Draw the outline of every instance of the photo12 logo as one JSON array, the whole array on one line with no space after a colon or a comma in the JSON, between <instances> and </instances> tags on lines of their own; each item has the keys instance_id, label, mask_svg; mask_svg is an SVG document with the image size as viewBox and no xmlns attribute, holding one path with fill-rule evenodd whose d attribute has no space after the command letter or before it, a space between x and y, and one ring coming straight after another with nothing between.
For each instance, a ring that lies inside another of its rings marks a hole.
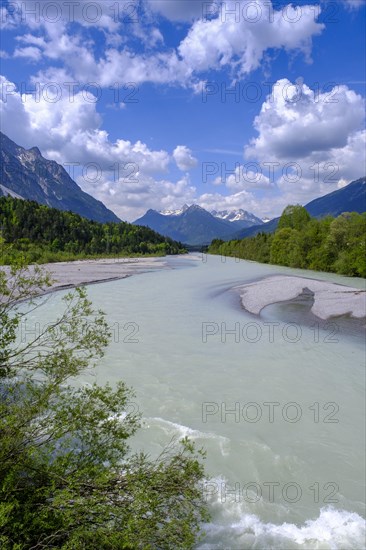
<instances>
[{"instance_id":1,"label":"photo12 logo","mask_svg":"<svg viewBox=\"0 0 366 550\"><path fill-rule=\"evenodd\" d=\"M140 169L139 165L135 162L116 162L110 165L101 165L100 163L91 161L83 164L79 162L68 161L61 164L71 179L81 181L88 184L95 185L107 178L116 183L123 184L134 184L139 183ZM48 178L50 174L48 165L41 163L36 163L34 167L33 174L38 178ZM10 161L7 165L7 173L17 176L19 168L17 163Z\"/></svg>"},{"instance_id":2,"label":"photo12 logo","mask_svg":"<svg viewBox=\"0 0 366 550\"><path fill-rule=\"evenodd\" d=\"M275 24L278 19L282 19L289 24L295 24L301 21L305 17L308 19L309 12L312 14L313 21L317 21L321 15L323 23L338 23L339 19L337 16L340 9L339 2L329 0L325 5L313 4L306 2L305 5L295 5L289 2L281 3L268 0L248 0L246 1L224 1L218 2L202 1L202 21L218 20L222 23L234 23L243 25L258 24L264 23Z\"/></svg>"},{"instance_id":3,"label":"photo12 logo","mask_svg":"<svg viewBox=\"0 0 366 550\"><path fill-rule=\"evenodd\" d=\"M102 181L104 176L112 176L113 181L116 183L139 183L139 179L140 169L138 164L134 162L117 162L112 165L105 167L95 162L91 162L84 164L77 162L69 162L63 164L71 179L75 180L78 173L80 174L80 178L85 182L94 185Z\"/></svg>"},{"instance_id":4,"label":"photo12 logo","mask_svg":"<svg viewBox=\"0 0 366 550\"><path fill-rule=\"evenodd\" d=\"M6 81L1 83L1 95L3 103L7 103L11 97L16 95L25 104L31 101L38 103L42 102L56 104L62 101L66 101L71 104L81 101L88 104L95 104L99 102L103 99L107 99L113 105L126 106L124 105L139 104L139 86L134 82L116 82L107 88L103 88L98 82L87 82L85 83L76 81L54 82L56 81L40 82L36 81L31 85L25 82L14 83Z\"/></svg>"},{"instance_id":5,"label":"photo12 logo","mask_svg":"<svg viewBox=\"0 0 366 550\"><path fill-rule=\"evenodd\" d=\"M338 324L334 322L315 323L309 327L303 327L297 323L264 322L259 323L254 321L243 323L238 322L232 323L207 321L202 323L201 329L202 343L206 344L209 341L220 341L223 345L228 342L237 344L244 343L253 344L264 341L272 344L279 341L291 344L297 344L305 335L307 342L311 338L313 343L317 343L334 344L340 342L336 336L339 332L340 328Z\"/></svg>"},{"instance_id":6,"label":"photo12 logo","mask_svg":"<svg viewBox=\"0 0 366 550\"><path fill-rule=\"evenodd\" d=\"M294 184L300 182L304 174L309 174L315 183L334 183L338 181L339 167L337 163L333 162L316 162L310 165L301 165L300 163L293 161L282 164L276 161L261 162L251 161L243 164L238 162L231 164L224 162L219 163L215 161L203 161L201 167L202 183L220 183L226 185L229 178L231 185L244 183L251 187L261 186L268 187L273 185L277 179L281 179L287 183ZM217 178L212 182L214 176Z\"/></svg>"},{"instance_id":7,"label":"photo12 logo","mask_svg":"<svg viewBox=\"0 0 366 550\"><path fill-rule=\"evenodd\" d=\"M56 324L54 323L42 324L39 322L31 323L27 320L23 320L19 325L17 331L17 338L19 343L24 344L28 344L37 341L42 344L42 339L47 339L48 335L52 334L52 337L57 339L62 339L69 326L69 323ZM140 343L139 337L140 333L140 326L134 321L116 322L108 326L113 343L136 344ZM94 325L90 325L86 324L82 330L84 336L94 329Z\"/></svg>"},{"instance_id":8,"label":"photo12 logo","mask_svg":"<svg viewBox=\"0 0 366 550\"><path fill-rule=\"evenodd\" d=\"M139 1L109 1L105 0L95 1L85 1L81 0L76 2L73 0L58 1L36 0L17 1L12 1L7 2L1 11L1 20L3 25L10 22L18 21L22 24L45 24L72 23L81 22L88 25L99 25L107 18L117 24L130 24L139 23L142 13Z\"/></svg>"},{"instance_id":9,"label":"photo12 logo","mask_svg":"<svg viewBox=\"0 0 366 550\"><path fill-rule=\"evenodd\" d=\"M317 402L310 404L301 405L294 401L283 403L276 401L269 401L261 402L249 401L244 403L238 402L233 403L221 402L202 402L202 423L214 422L229 423L250 423L267 422L271 424L282 422L294 424L299 422L303 419L310 419L316 424L320 423L329 424L338 424L339 422L337 415L340 409L339 405L334 402L321 403Z\"/></svg>"},{"instance_id":10,"label":"photo12 logo","mask_svg":"<svg viewBox=\"0 0 366 550\"><path fill-rule=\"evenodd\" d=\"M240 103L247 103L252 104L266 100L270 104L275 103L275 97L279 90L286 104L295 105L303 101L308 101L308 96L304 92L304 88L302 82L288 83L273 81L261 83L255 81L239 82L241 81L230 82L223 80L209 80L201 83L201 99L203 104L211 103L217 101L223 104ZM317 81L306 86L313 91L313 99L314 103L339 103L340 86L334 81L321 83Z\"/></svg>"},{"instance_id":11,"label":"photo12 logo","mask_svg":"<svg viewBox=\"0 0 366 550\"><path fill-rule=\"evenodd\" d=\"M262 500L272 503L285 501L290 504L295 504L306 498L311 499L314 503L335 504L339 502L338 496L340 492L339 485L333 481L328 481L324 483L316 481L305 487L295 481L284 482L276 481L264 481L260 483L256 481L250 481L246 482L240 481L230 484L224 481L208 481L202 484L202 495L205 502L218 499L222 503L231 502L240 503L244 502L254 504Z\"/></svg>"}]
</instances>

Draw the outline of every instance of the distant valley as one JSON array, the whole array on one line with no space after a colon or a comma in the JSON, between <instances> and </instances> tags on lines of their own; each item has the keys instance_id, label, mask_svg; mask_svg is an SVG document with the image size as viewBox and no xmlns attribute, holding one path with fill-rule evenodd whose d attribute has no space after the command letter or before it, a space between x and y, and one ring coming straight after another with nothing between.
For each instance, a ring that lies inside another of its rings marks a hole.
<instances>
[{"instance_id":1,"label":"distant valley","mask_svg":"<svg viewBox=\"0 0 366 550\"><path fill-rule=\"evenodd\" d=\"M189 206L185 205L180 209L160 212L151 209L143 216L134 222L134 224L146 226L164 235L189 245L205 245L217 238L225 241L253 236L261 232L272 233L277 228L279 219L267 220L262 220L249 212L242 209L234 211L213 211L209 212L197 205ZM313 218L321 218L328 215L336 217L344 212L356 212L361 213L366 211L366 178L363 177L338 190L316 199L306 204L305 208Z\"/></svg>"},{"instance_id":2,"label":"distant valley","mask_svg":"<svg viewBox=\"0 0 366 550\"><path fill-rule=\"evenodd\" d=\"M83 191L72 179L63 167L56 162L44 158L37 147L27 150L15 143L2 133L0 133L1 146L0 151L1 162L0 179L0 196L10 196L14 198L32 200L44 205L65 211L69 211L91 220L103 223L122 221L102 203ZM187 245L195 246L208 245L215 239L221 239L225 241L253 236L261 232L271 233L277 228L279 217L272 220L262 219L243 208L234 210L208 211L196 204L190 205L186 204L179 209L158 211L150 209L140 218L134 221L133 225L147 227L164 236ZM305 207L311 216L321 218L327 215L337 216L343 212L366 212L366 178L363 177L338 190L309 202Z\"/></svg>"}]
</instances>

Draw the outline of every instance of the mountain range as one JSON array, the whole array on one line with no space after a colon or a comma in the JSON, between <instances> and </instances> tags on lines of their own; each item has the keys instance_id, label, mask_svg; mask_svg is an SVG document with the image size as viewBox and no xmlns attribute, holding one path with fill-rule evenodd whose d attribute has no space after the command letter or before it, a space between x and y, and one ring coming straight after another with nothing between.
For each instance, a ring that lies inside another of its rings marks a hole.
<instances>
[{"instance_id":1,"label":"mountain range","mask_svg":"<svg viewBox=\"0 0 366 550\"><path fill-rule=\"evenodd\" d=\"M16 198L32 200L45 205L66 211L71 211L86 218L100 222L117 222L122 221L101 202L84 192L72 179L63 167L55 161L45 159L36 146L28 150L16 144L0 131L0 196L9 195ZM132 223L148 227L161 234L188 245L206 245L216 238L227 240L244 238L262 232L271 233L277 228L279 217L269 221L259 218L244 209L216 211L209 212L196 204L189 206L185 204L181 209L160 211L150 209L140 218ZM346 211L366 212L366 178L362 177L342 188L308 203L305 207L311 216L319 218L328 215L337 216Z\"/></svg>"},{"instance_id":2,"label":"mountain range","mask_svg":"<svg viewBox=\"0 0 366 550\"><path fill-rule=\"evenodd\" d=\"M258 225L265 221L257 217L253 214L242 209L237 210L227 210L219 211L213 210L210 212L213 216L217 218L232 222L238 222L235 226L248 227L252 225ZM177 216L182 214L188 210L189 206L186 204L180 209L172 210L168 210L158 211L159 214L166 216Z\"/></svg>"},{"instance_id":3,"label":"mountain range","mask_svg":"<svg viewBox=\"0 0 366 550\"><path fill-rule=\"evenodd\" d=\"M144 216L138 219L133 224L138 225L147 226L164 235L168 235L175 240L191 245L209 244L214 238L229 239L236 231L256 225L257 226L263 224L262 220L250 213L242 209L235 211L223 211L219 212L215 211L209 212L195 204L190 206L184 205L180 210L168 210L160 212L152 209L148 210Z\"/></svg>"},{"instance_id":4,"label":"mountain range","mask_svg":"<svg viewBox=\"0 0 366 550\"><path fill-rule=\"evenodd\" d=\"M72 179L64 168L57 162L45 159L37 147L27 150L13 142L7 136L0 132L0 158L1 162L0 173L0 196L9 195L14 197L37 201L38 203L66 211L71 211L89 219L100 222L119 222L120 220L112 211L106 208L104 204L83 191Z\"/></svg>"},{"instance_id":5,"label":"mountain range","mask_svg":"<svg viewBox=\"0 0 366 550\"><path fill-rule=\"evenodd\" d=\"M162 234L189 245L207 245L215 238L226 240L239 239L255 235L261 232L272 233L277 227L279 218L275 218L267 222L242 209L235 211L207 211L197 205L189 206L185 205L180 209L160 212L149 209L146 214L132 223L149 227ZM366 178L363 177L338 190L310 202L304 206L311 216L318 218L330 215L335 217L346 211L366 212Z\"/></svg>"},{"instance_id":6,"label":"mountain range","mask_svg":"<svg viewBox=\"0 0 366 550\"><path fill-rule=\"evenodd\" d=\"M228 210L218 211L214 210L210 212L216 218L225 220L230 222L234 225L243 227L249 227L253 225L260 225L265 222L261 219L257 217L253 214L243 209L237 210Z\"/></svg>"}]
</instances>

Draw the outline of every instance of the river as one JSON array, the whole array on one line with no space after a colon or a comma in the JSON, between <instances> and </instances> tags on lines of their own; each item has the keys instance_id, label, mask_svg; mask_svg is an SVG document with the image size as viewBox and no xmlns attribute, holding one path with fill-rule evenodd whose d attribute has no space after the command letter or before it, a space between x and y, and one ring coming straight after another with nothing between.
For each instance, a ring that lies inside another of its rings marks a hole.
<instances>
[{"instance_id":1,"label":"river","mask_svg":"<svg viewBox=\"0 0 366 550\"><path fill-rule=\"evenodd\" d=\"M115 382L122 379L136 390L137 395L132 407L143 412L144 427L134 439L133 446L156 455L172 438L188 435L207 450L206 470L212 479L202 487L212 514L211 524L203 526L206 534L197 547L201 550L222 549L360 549L365 545L365 339L359 324L346 320L328 323L309 314L310 301L304 300L266 307L258 318L242 310L239 296L231 287L273 274L301 275L363 288L363 280L211 256L167 257L168 269L141 274L122 280L90 286L87 292L95 306L104 309L113 334L112 341L94 376L84 375L82 382ZM34 313L33 320L50 321L61 309L62 291L49 298L47 305Z\"/></svg>"}]
</instances>

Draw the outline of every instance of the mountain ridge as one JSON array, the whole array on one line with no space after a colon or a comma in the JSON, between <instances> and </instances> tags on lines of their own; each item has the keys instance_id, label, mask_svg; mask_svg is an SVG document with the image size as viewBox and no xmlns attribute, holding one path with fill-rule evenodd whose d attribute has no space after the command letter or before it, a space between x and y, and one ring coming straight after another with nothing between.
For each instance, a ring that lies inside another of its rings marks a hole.
<instances>
[{"instance_id":1,"label":"mountain ridge","mask_svg":"<svg viewBox=\"0 0 366 550\"><path fill-rule=\"evenodd\" d=\"M55 161L45 159L37 147L26 149L18 145L0 131L0 156L1 160L0 175L0 196L12 195L16 197L36 201L40 204L66 211L70 211L92 220L100 222L120 222L119 218L100 201L83 191L69 175L63 167Z\"/></svg>"},{"instance_id":2,"label":"mountain ridge","mask_svg":"<svg viewBox=\"0 0 366 550\"><path fill-rule=\"evenodd\" d=\"M150 208L144 216L132 223L136 225L145 225L165 235L189 245L207 245L214 239L231 240L237 240L255 235L261 232L272 233L277 228L279 217L273 219L265 223L254 215L242 209L235 211L215 211L208 212L198 205L192 205L188 208L186 204L182 209L174 211L168 211L172 214L163 214ZM335 217L346 211L353 211L361 213L366 211L366 177L362 177L337 190L311 201L304 206L312 217L322 217L330 215ZM235 224L241 223L241 220L235 220L235 215L240 212L248 214L249 219L260 220L259 224L251 223L248 219L249 226L235 230ZM195 213L196 219L190 220L191 213ZM201 215L201 220L197 220L197 213ZM191 227L187 226L188 221L192 221ZM227 220L231 215L232 221ZM205 230L204 223L208 224Z\"/></svg>"},{"instance_id":3,"label":"mountain ridge","mask_svg":"<svg viewBox=\"0 0 366 550\"><path fill-rule=\"evenodd\" d=\"M150 209L140 218L133 222L134 225L141 225L149 227L162 234L189 245L195 245L208 244L215 238L229 238L236 230L254 223L246 220L240 220L230 221L215 216L197 204L190 205L192 206L185 205L180 209L160 212L156 210ZM262 221L251 214L258 222Z\"/></svg>"},{"instance_id":4,"label":"mountain ridge","mask_svg":"<svg viewBox=\"0 0 366 550\"><path fill-rule=\"evenodd\" d=\"M259 218L250 212L243 209L239 209L237 210L226 210L220 211L212 210L210 213L215 217L219 219L223 219L230 222L240 222L244 227L248 226L248 222L252 224L260 225L260 224L264 223L262 219Z\"/></svg>"}]
</instances>

